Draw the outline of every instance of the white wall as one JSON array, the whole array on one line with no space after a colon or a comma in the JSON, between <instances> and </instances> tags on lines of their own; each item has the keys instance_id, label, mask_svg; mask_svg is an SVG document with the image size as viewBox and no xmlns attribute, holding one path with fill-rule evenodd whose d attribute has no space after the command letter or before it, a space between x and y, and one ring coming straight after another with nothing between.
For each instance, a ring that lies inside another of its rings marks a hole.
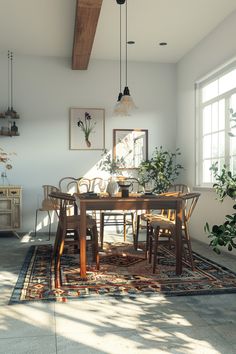
<instances>
[{"instance_id":1,"label":"white wall","mask_svg":"<svg viewBox=\"0 0 236 354\"><path fill-rule=\"evenodd\" d=\"M14 151L18 154L13 160L13 169L7 173L11 184L21 185L23 189L23 223L21 232L31 232L34 227L35 210L38 202L41 198L41 185L46 184L58 185L58 180L64 176L81 176L87 173L100 159L102 151L89 151L69 150L69 107L104 108L106 112L105 117L105 142L107 149L112 147L112 128L141 128L149 130L149 151L152 152L154 147L162 145L169 149L175 149L176 111L176 66L171 64L160 64L128 63L129 72L128 83L133 97L139 109L130 117L113 117L112 112L119 89L119 63L115 62L96 61L91 62L87 71L72 71L69 58L15 56L14 63L14 107L21 117L17 123L20 133L20 137L1 137L0 146L10 152ZM7 54L0 56L0 75L1 79L0 94L0 112L7 109Z\"/></svg>"},{"instance_id":2,"label":"white wall","mask_svg":"<svg viewBox=\"0 0 236 354\"><path fill-rule=\"evenodd\" d=\"M236 56L236 43L234 39L236 31L236 12L230 16L208 36L202 41L177 64L177 82L178 104L177 135L177 145L181 148L184 166L186 167L186 181L190 186L194 186L194 171L195 151L195 114L194 109L195 105L194 100L194 82L215 69L219 66ZM215 200L216 196L215 191L207 191L201 190L201 196L197 208L197 212L193 213L192 232L192 236L204 242L210 243L204 232L203 227L207 221L211 224L221 224L224 220L224 216L228 213L234 212L232 208L233 202L229 199L222 204Z\"/></svg>"}]
</instances>

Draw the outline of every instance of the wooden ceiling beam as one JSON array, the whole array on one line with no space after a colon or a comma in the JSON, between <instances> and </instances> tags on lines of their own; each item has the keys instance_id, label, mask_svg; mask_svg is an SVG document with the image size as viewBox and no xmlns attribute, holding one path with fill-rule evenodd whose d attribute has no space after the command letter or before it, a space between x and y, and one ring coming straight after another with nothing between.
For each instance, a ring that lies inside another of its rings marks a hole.
<instances>
[{"instance_id":1,"label":"wooden ceiling beam","mask_svg":"<svg viewBox=\"0 0 236 354\"><path fill-rule=\"evenodd\" d=\"M75 27L74 32L74 38L72 58L72 70L87 70L89 62L93 44L97 26L98 21L103 0L77 0L76 7Z\"/></svg>"}]
</instances>

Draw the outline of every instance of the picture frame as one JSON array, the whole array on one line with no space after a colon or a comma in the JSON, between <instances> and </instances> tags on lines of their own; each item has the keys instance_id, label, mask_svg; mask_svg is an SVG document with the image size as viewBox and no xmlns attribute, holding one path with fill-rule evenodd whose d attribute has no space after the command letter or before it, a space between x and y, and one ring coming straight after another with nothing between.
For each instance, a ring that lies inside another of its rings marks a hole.
<instances>
[{"instance_id":1,"label":"picture frame","mask_svg":"<svg viewBox=\"0 0 236 354\"><path fill-rule=\"evenodd\" d=\"M119 169L137 169L141 162L148 159L148 129L113 129L113 157L118 163L121 159L125 161L125 167Z\"/></svg>"},{"instance_id":2,"label":"picture frame","mask_svg":"<svg viewBox=\"0 0 236 354\"><path fill-rule=\"evenodd\" d=\"M98 108L81 108L71 107L69 114L69 150L104 150L105 146L105 110Z\"/></svg>"}]
</instances>

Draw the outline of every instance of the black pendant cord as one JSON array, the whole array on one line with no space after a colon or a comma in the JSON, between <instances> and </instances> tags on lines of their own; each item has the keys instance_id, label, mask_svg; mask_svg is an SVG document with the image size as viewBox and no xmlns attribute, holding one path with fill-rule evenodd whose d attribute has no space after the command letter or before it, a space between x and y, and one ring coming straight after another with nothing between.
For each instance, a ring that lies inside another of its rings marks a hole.
<instances>
[{"instance_id":1,"label":"black pendant cord","mask_svg":"<svg viewBox=\"0 0 236 354\"><path fill-rule=\"evenodd\" d=\"M127 88L127 37L128 39L127 31L128 25L127 27L127 22L128 14L127 16L128 10L128 0L126 0L126 28L125 26L126 30L126 39L125 37L126 43L126 48L125 46L126 50L125 59L126 60L125 65L126 63L125 68L126 66L126 72L125 76L126 80L126 85L125 85Z\"/></svg>"},{"instance_id":2,"label":"black pendant cord","mask_svg":"<svg viewBox=\"0 0 236 354\"><path fill-rule=\"evenodd\" d=\"M13 52L11 52L11 109L13 112Z\"/></svg>"},{"instance_id":3,"label":"black pendant cord","mask_svg":"<svg viewBox=\"0 0 236 354\"><path fill-rule=\"evenodd\" d=\"M122 62L121 64L122 58L122 43L121 45L122 39L122 17L121 4L120 7L120 94L122 91L121 92L122 88Z\"/></svg>"},{"instance_id":4,"label":"black pendant cord","mask_svg":"<svg viewBox=\"0 0 236 354\"><path fill-rule=\"evenodd\" d=\"M10 52L8 49L8 111L10 111L11 103L11 75L10 60Z\"/></svg>"}]
</instances>

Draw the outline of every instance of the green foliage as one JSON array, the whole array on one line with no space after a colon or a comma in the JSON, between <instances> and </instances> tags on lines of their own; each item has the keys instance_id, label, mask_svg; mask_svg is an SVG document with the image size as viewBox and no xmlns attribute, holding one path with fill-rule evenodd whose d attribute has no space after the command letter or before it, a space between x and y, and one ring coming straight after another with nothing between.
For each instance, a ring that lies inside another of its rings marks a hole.
<instances>
[{"instance_id":1,"label":"green foliage","mask_svg":"<svg viewBox=\"0 0 236 354\"><path fill-rule=\"evenodd\" d=\"M107 149L105 149L102 155L102 159L101 160L97 165L98 169L108 172L112 175L118 173L119 169L121 168L125 168L125 160L123 157L119 159L118 157L116 160L112 158L112 153L107 151Z\"/></svg>"},{"instance_id":2,"label":"green foliage","mask_svg":"<svg viewBox=\"0 0 236 354\"><path fill-rule=\"evenodd\" d=\"M141 163L138 169L138 173L140 184L144 186L145 184L151 180L154 182L154 192L159 193L166 192L179 175L180 171L183 167L181 164L177 163L177 159L181 154L178 148L174 153L163 150L162 146L159 148L156 147L153 154L151 158Z\"/></svg>"},{"instance_id":3,"label":"green foliage","mask_svg":"<svg viewBox=\"0 0 236 354\"><path fill-rule=\"evenodd\" d=\"M207 222L204 227L204 231L208 234L208 238L211 238L210 245L215 253L220 254L220 247L227 247L228 250L231 251L236 247L236 243L233 242L236 237L236 213L232 213L231 215L226 215L224 224L217 225L213 225L211 229ZM233 175L225 164L219 173L218 163L217 162L211 166L210 170L213 170L213 175L216 181L213 185L215 189L218 199L222 202L227 195L234 200L236 196L236 175ZM232 208L236 209L236 203Z\"/></svg>"},{"instance_id":4,"label":"green foliage","mask_svg":"<svg viewBox=\"0 0 236 354\"><path fill-rule=\"evenodd\" d=\"M223 167L219 173L218 162L217 162L213 164L212 164L211 168L209 169L213 171L213 175L216 181L213 185L219 200L223 201L226 196L228 196L232 198L236 198L236 175L233 175L226 165L223 165Z\"/></svg>"}]
</instances>

